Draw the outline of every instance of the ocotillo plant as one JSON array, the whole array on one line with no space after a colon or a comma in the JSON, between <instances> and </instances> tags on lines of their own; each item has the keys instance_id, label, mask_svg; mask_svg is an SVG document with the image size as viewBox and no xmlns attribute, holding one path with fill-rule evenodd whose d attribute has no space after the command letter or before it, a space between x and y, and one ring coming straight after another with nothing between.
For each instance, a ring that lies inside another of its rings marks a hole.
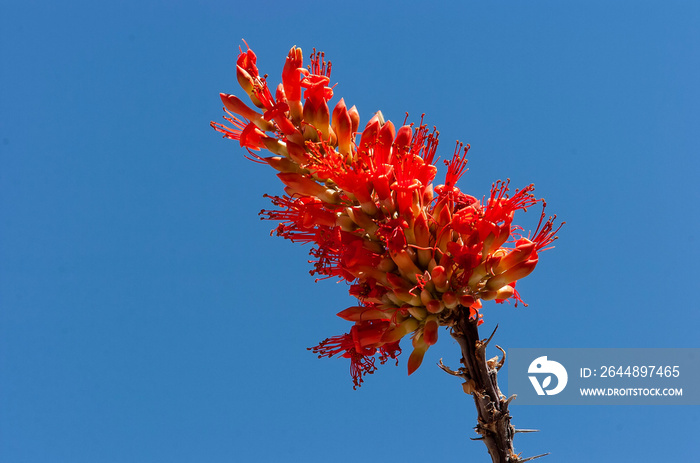
<instances>
[{"instance_id":1,"label":"ocotillo plant","mask_svg":"<svg viewBox=\"0 0 700 463\"><path fill-rule=\"evenodd\" d=\"M461 347L463 367L455 372L439 363L444 370L464 379L463 390L473 396L479 414L476 430L484 441L494 462L525 462L514 452L512 440L517 431L510 423L509 402L498 389L496 373L506 358L485 359L486 342L480 339L477 328L482 322L482 301L522 302L515 283L535 270L540 252L557 239L553 216L545 220L544 201L533 196L533 184L509 194L509 181L494 183L489 195L480 200L463 192L455 185L466 170L468 145L458 144L448 161L444 183L433 188L438 132L422 123L396 127L378 111L359 133L360 121L358 110L340 99L331 112L327 102L333 97L330 62L314 50L308 67L304 67L301 48L292 47L282 70L281 83L271 91L266 77L259 74L253 50L240 50L237 62L237 79L251 104L231 94L221 94L228 124L211 123L212 127L247 150L249 159L272 166L285 186L285 196L269 196L276 209L261 211L263 218L280 222L273 232L294 242L311 244L312 274L322 278L336 278L350 282L350 293L358 303L337 313L352 324L348 333L327 338L311 349L321 357L347 357L355 389L381 364L400 355L400 341L408 336L412 349L407 364L409 376L420 366L428 348L437 342L439 327L447 327ZM525 236L513 222L514 213L542 203L542 211L537 229ZM268 157L256 153L268 150Z\"/></svg>"}]
</instances>

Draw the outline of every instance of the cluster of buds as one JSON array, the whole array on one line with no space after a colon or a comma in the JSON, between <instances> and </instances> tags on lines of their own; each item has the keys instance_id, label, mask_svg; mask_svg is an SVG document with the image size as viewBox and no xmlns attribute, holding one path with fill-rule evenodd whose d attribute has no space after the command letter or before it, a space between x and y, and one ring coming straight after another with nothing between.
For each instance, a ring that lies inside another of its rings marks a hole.
<instances>
[{"instance_id":1,"label":"cluster of buds","mask_svg":"<svg viewBox=\"0 0 700 463\"><path fill-rule=\"evenodd\" d=\"M264 76L259 75L253 50L241 51L237 61L237 79L254 107L233 95L221 94L229 125L212 122L212 127L248 150L250 159L272 166L285 186L285 196L268 196L277 209L261 211L264 219L280 221L273 233L296 242L312 244L312 273L322 278L336 277L348 282L359 304L337 313L341 318L354 323L349 333L326 339L312 350L321 357L340 356L351 359L351 372L355 388L361 384L363 375L375 372L378 363L397 358L400 340L409 335L413 349L408 361L408 374L415 372L429 347L437 342L439 326L452 327L459 313L468 313L474 323L481 323L482 301L521 301L515 282L531 273L538 263L538 253L556 239L552 216L545 221L544 200L534 198L532 184L509 195L508 182L495 182L488 198L479 199L461 192L455 185L466 169L468 145L458 143L448 165L444 184L433 187L438 133L421 124L396 127L378 112L359 133L360 118L356 107L348 108L342 98L330 112L328 101L334 96L330 83L331 66L322 53L313 52L309 68L303 66L302 50L294 46L289 52L282 73L282 81L272 93ZM525 238L512 223L515 212L542 202L543 209L537 229ZM267 150L272 156L257 155L259 150Z\"/></svg>"}]
</instances>

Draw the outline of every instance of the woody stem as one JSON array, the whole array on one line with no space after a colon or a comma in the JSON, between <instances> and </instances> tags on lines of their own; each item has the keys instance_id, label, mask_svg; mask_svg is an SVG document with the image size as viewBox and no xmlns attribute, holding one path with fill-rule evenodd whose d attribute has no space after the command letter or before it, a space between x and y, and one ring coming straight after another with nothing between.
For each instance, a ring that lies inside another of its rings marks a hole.
<instances>
[{"instance_id":1,"label":"woody stem","mask_svg":"<svg viewBox=\"0 0 700 463\"><path fill-rule=\"evenodd\" d=\"M459 310L459 316L453 328L452 335L460 345L463 357L461 361L464 366L465 372L464 376L467 381L466 392L471 385L471 393L474 399L478 415L478 423L475 429L486 445L493 463L516 463L521 460L514 454L513 441L515 430L510 421L511 417L508 410L509 401L500 393L497 382L497 368L494 362L487 362L485 355L487 341L480 340L477 325L477 320L470 320L468 309Z\"/></svg>"}]
</instances>

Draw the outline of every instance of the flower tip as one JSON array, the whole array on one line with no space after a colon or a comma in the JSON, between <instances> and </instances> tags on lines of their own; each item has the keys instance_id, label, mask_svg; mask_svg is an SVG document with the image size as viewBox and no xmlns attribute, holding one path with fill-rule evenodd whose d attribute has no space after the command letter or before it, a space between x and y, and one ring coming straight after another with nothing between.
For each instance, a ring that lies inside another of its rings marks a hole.
<instances>
[{"instance_id":1,"label":"flower tip","mask_svg":"<svg viewBox=\"0 0 700 463\"><path fill-rule=\"evenodd\" d=\"M410 375L418 369L422 363L425 354L428 350L429 346L422 337L415 337L413 340L414 349L409 358L407 364L408 371L408 375Z\"/></svg>"},{"instance_id":2,"label":"flower tip","mask_svg":"<svg viewBox=\"0 0 700 463\"><path fill-rule=\"evenodd\" d=\"M427 348L423 349L416 348L411 354L407 363L407 372L409 376L413 374L421 365Z\"/></svg>"},{"instance_id":3,"label":"flower tip","mask_svg":"<svg viewBox=\"0 0 700 463\"><path fill-rule=\"evenodd\" d=\"M421 365L423 359L424 353L417 353L415 350L410 356L407 365L407 373L410 377Z\"/></svg>"}]
</instances>

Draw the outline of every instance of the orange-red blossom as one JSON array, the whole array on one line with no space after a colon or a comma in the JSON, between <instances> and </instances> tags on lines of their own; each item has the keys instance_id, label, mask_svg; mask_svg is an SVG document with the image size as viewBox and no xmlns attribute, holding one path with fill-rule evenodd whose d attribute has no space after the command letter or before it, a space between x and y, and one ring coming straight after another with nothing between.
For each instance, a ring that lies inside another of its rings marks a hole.
<instances>
[{"instance_id":1,"label":"orange-red blossom","mask_svg":"<svg viewBox=\"0 0 700 463\"><path fill-rule=\"evenodd\" d=\"M509 195L508 182L495 182L488 198L480 200L461 192L455 185L466 169L468 145L458 144L448 165L444 184L433 187L438 132L422 124L396 127L378 112L359 133L359 113L353 105L349 110L342 98L330 112L328 102L334 95L329 83L331 67L320 53L313 53L310 66L304 69L301 48L291 48L282 72L282 81L273 92L258 72L255 53L249 49L240 53L237 64L237 78L253 107L234 95L221 94L230 126L212 122L212 128L237 141L258 161L271 165L285 186L285 197L270 196L277 209L261 211L264 219L280 221L275 233L293 241L312 244L313 274L349 281L351 294L358 299L358 305L342 310L337 316L354 323L348 334L328 338L312 349L321 357L342 356L351 359L351 371L355 387L361 385L363 375L375 372L377 358L381 363L400 354L399 340L410 335L413 349L408 361L409 375L419 367L427 349L437 341L439 326L452 326L459 311L469 311L470 317L481 324L482 301L520 300L515 283L535 270L539 252L556 239L553 218L544 221L544 202L532 196L532 184ZM542 202L543 207L537 230L525 238L512 223L514 212ZM266 150L272 155L264 157L252 152Z\"/></svg>"}]
</instances>

